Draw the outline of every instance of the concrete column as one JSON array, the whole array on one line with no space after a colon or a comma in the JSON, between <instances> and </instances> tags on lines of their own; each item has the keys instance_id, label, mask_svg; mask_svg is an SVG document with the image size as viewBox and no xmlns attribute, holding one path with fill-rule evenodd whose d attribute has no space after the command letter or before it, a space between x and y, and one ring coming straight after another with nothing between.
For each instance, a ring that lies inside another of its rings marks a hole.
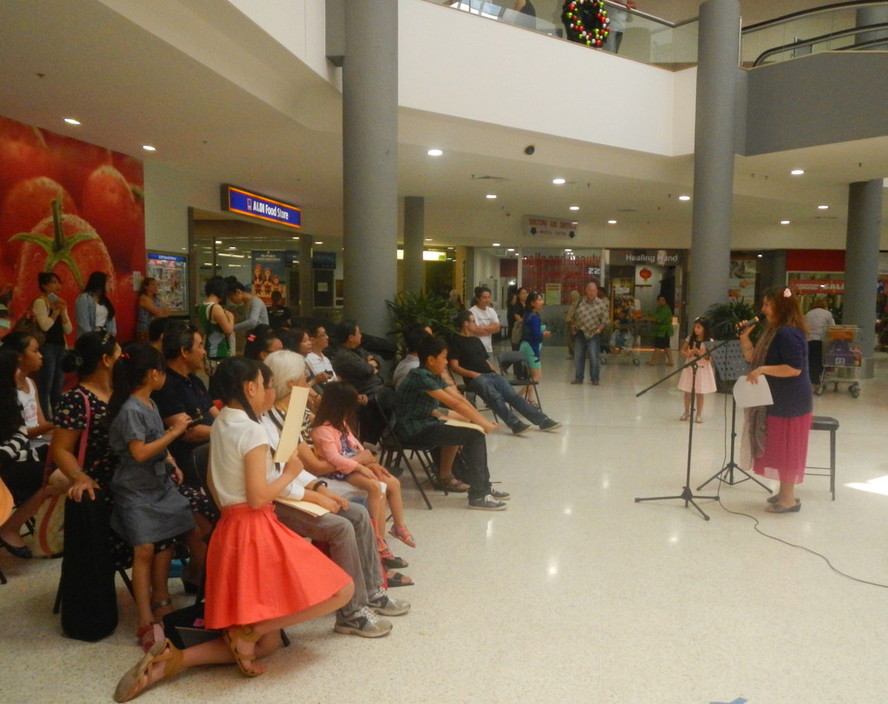
<instances>
[{"instance_id":1,"label":"concrete column","mask_svg":"<svg viewBox=\"0 0 888 704\"><path fill-rule=\"evenodd\" d=\"M849 190L844 299L843 306L843 324L860 326L858 339L863 356L861 378L872 378L874 370L874 356L876 311L875 306L879 256L883 186L881 179L850 184Z\"/></svg>"},{"instance_id":2,"label":"concrete column","mask_svg":"<svg viewBox=\"0 0 888 704\"><path fill-rule=\"evenodd\" d=\"M688 319L701 315L711 304L727 302L730 259L736 114L743 107L738 104L737 87L740 81L739 60L740 8L737 0L709 0L700 6L696 105L692 244L690 252L690 287L688 299Z\"/></svg>"},{"instance_id":3,"label":"concrete column","mask_svg":"<svg viewBox=\"0 0 888 704\"><path fill-rule=\"evenodd\" d=\"M404 217L404 255L403 259L404 273L404 290L413 293L419 293L424 291L425 285L423 251L424 241L424 198L419 196L406 196L405 200Z\"/></svg>"},{"instance_id":4,"label":"concrete column","mask_svg":"<svg viewBox=\"0 0 888 704\"><path fill-rule=\"evenodd\" d=\"M299 315L306 318L313 315L314 307L314 291L312 257L312 249L314 240L313 235L301 234L299 241L300 256L299 261Z\"/></svg>"},{"instance_id":5,"label":"concrete column","mask_svg":"<svg viewBox=\"0 0 888 704\"><path fill-rule=\"evenodd\" d=\"M345 54L343 68L344 270L345 317L356 319L364 332L382 336L389 328L386 301L394 298L397 281L396 263L398 212L397 183L398 149L398 17L397 0L349 0L345 5Z\"/></svg>"}]
</instances>

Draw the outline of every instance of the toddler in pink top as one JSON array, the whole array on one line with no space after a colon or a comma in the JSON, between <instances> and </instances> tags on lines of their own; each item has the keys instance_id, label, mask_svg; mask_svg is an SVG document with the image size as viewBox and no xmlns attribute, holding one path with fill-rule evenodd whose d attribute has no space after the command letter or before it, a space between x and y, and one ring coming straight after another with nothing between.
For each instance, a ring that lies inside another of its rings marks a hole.
<instances>
[{"instance_id":1,"label":"toddler in pink top","mask_svg":"<svg viewBox=\"0 0 888 704\"><path fill-rule=\"evenodd\" d=\"M378 550L385 555L389 552L385 537L386 511L386 497L394 523L389 533L411 547L415 547L415 542L405 523L400 481L384 467L377 462L374 454L363 447L351 431L358 403L357 391L351 385L340 382L330 382L325 385L319 408L313 422L312 437L314 447L320 458L330 463L336 470L331 476L346 481L367 493L369 514L374 521Z\"/></svg>"}]
</instances>

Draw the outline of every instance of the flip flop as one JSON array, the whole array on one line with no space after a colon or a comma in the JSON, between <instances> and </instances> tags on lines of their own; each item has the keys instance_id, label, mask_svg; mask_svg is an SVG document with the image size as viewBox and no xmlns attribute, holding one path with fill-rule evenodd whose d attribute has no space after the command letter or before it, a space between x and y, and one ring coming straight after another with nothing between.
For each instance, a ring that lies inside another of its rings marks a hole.
<instances>
[{"instance_id":1,"label":"flip flop","mask_svg":"<svg viewBox=\"0 0 888 704\"><path fill-rule=\"evenodd\" d=\"M382 563L386 569L402 569L408 567L409 563L401 557L392 555L389 557L381 557Z\"/></svg>"},{"instance_id":2,"label":"flip flop","mask_svg":"<svg viewBox=\"0 0 888 704\"><path fill-rule=\"evenodd\" d=\"M387 588L412 586L415 584L411 578L399 572L392 570L387 570L386 573Z\"/></svg>"}]
</instances>

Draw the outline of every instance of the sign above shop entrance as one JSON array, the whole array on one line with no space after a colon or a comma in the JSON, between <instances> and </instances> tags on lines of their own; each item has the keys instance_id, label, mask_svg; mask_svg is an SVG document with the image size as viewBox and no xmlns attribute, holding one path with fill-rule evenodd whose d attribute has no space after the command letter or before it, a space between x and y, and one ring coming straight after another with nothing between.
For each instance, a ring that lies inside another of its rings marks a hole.
<instances>
[{"instance_id":1,"label":"sign above shop entrance","mask_svg":"<svg viewBox=\"0 0 888 704\"><path fill-rule=\"evenodd\" d=\"M539 239L571 239L575 238L578 225L577 221L546 216L526 215L522 219L522 235Z\"/></svg>"},{"instance_id":2,"label":"sign above shop entrance","mask_svg":"<svg viewBox=\"0 0 888 704\"><path fill-rule=\"evenodd\" d=\"M222 186L222 208L228 211L255 218L295 228L301 228L301 208L226 184Z\"/></svg>"}]
</instances>

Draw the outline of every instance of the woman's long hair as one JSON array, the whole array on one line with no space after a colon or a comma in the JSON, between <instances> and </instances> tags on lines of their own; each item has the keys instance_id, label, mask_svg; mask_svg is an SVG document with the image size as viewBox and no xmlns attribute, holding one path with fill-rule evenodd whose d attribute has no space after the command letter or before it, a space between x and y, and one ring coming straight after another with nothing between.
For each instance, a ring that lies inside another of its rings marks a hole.
<instances>
[{"instance_id":1,"label":"woman's long hair","mask_svg":"<svg viewBox=\"0 0 888 704\"><path fill-rule=\"evenodd\" d=\"M765 291L763 299L771 303L774 309L776 320L774 324L775 327L787 326L796 327L807 333L807 326L796 297L788 287L776 286Z\"/></svg>"},{"instance_id":2,"label":"woman's long hair","mask_svg":"<svg viewBox=\"0 0 888 704\"><path fill-rule=\"evenodd\" d=\"M343 433L354 431L357 427L355 421L358 402L356 389L352 385L337 381L333 381L325 384L319 407L311 427L318 427L326 423Z\"/></svg>"},{"instance_id":3,"label":"woman's long hair","mask_svg":"<svg viewBox=\"0 0 888 704\"><path fill-rule=\"evenodd\" d=\"M120 358L113 367L113 390L109 405L109 420L113 420L119 412L122 406L135 390L143 384L148 373L153 370L165 371L165 361L161 352L147 343L137 342L131 342L124 347Z\"/></svg>"},{"instance_id":4,"label":"woman's long hair","mask_svg":"<svg viewBox=\"0 0 888 704\"><path fill-rule=\"evenodd\" d=\"M0 441L9 439L24 423L21 405L18 400L16 381L16 374L19 364L21 354L14 346L7 343L7 339L12 333L3 339L3 345L0 349Z\"/></svg>"},{"instance_id":5,"label":"woman's long hair","mask_svg":"<svg viewBox=\"0 0 888 704\"><path fill-rule=\"evenodd\" d=\"M149 286L157 280L152 277L147 277L142 280L141 286L139 292L139 296L145 295L149 295L148 290Z\"/></svg>"},{"instance_id":6,"label":"woman's long hair","mask_svg":"<svg viewBox=\"0 0 888 704\"><path fill-rule=\"evenodd\" d=\"M109 321L114 318L115 310L113 305L107 295L106 290L108 275L104 272L96 271L91 274L84 288L84 292L96 296L98 302L107 308Z\"/></svg>"},{"instance_id":7,"label":"woman's long hair","mask_svg":"<svg viewBox=\"0 0 888 704\"><path fill-rule=\"evenodd\" d=\"M211 379L210 390L211 398L218 399L228 405L234 400L241 406L251 420L258 421L256 416L244 392L244 385L249 382L255 381L261 372L260 362L239 356L222 359Z\"/></svg>"}]
</instances>

